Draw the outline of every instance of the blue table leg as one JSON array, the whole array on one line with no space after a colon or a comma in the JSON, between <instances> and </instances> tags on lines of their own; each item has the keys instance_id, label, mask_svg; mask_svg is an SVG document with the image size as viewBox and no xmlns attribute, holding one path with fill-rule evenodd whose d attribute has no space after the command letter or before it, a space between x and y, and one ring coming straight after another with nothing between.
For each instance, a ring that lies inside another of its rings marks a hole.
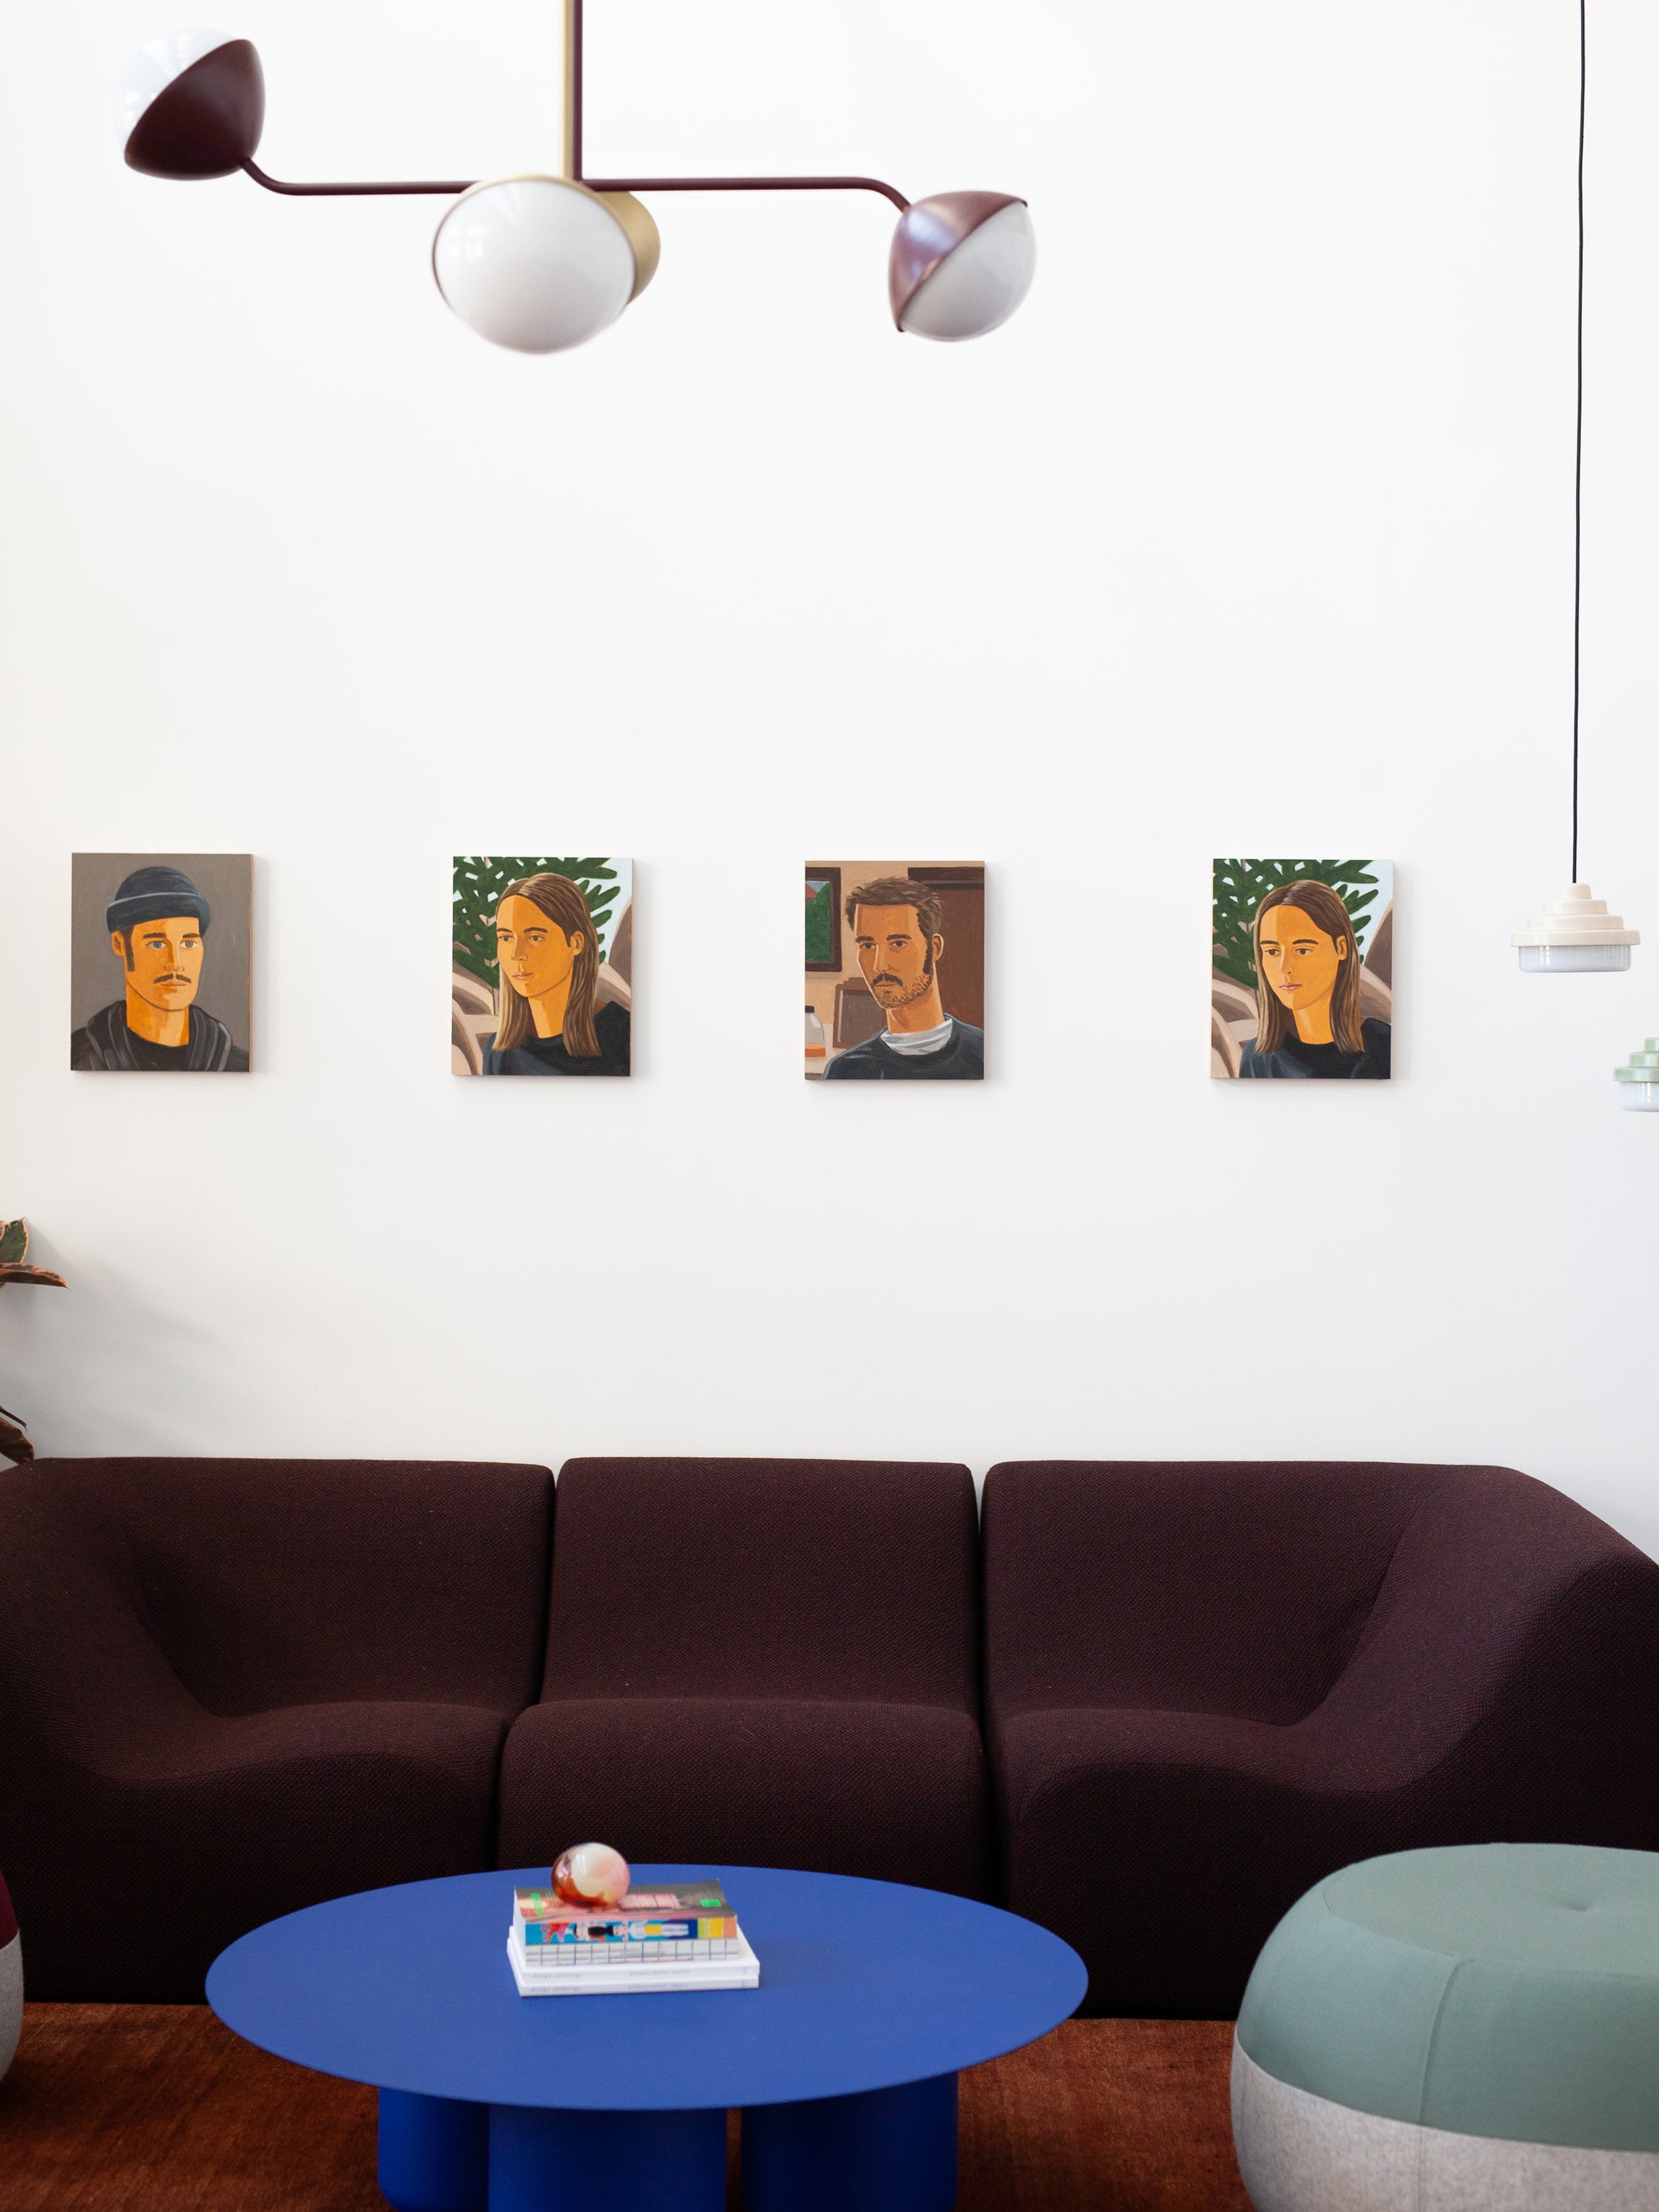
<instances>
[{"instance_id":1,"label":"blue table leg","mask_svg":"<svg viewBox=\"0 0 1659 2212\"><path fill-rule=\"evenodd\" d=\"M745 2108L741 2118L744 2212L948 2212L957 2198L957 2076L953 2072L902 2087L842 2097Z\"/></svg>"},{"instance_id":2,"label":"blue table leg","mask_svg":"<svg viewBox=\"0 0 1659 2212\"><path fill-rule=\"evenodd\" d=\"M488 2212L725 2212L727 2117L724 2110L622 2112L562 2111L496 2105L489 2112Z\"/></svg>"},{"instance_id":3,"label":"blue table leg","mask_svg":"<svg viewBox=\"0 0 1659 2212\"><path fill-rule=\"evenodd\" d=\"M488 2212L488 2106L382 2088L379 2092L379 2183L382 2193L396 2212Z\"/></svg>"}]
</instances>

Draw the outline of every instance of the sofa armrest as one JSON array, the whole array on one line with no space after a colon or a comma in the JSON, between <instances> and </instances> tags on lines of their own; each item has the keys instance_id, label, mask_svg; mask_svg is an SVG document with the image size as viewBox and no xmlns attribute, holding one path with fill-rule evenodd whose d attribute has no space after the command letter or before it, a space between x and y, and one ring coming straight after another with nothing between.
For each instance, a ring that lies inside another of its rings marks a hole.
<instances>
[{"instance_id":1,"label":"sofa armrest","mask_svg":"<svg viewBox=\"0 0 1659 2212\"><path fill-rule=\"evenodd\" d=\"M9 1799L60 1763L97 1767L112 1744L127 1737L198 1724L202 1709L181 1685L147 1626L136 1575L119 1533L95 1517L72 1513L62 1495L29 1468L0 1477L0 1739L7 1753L0 1771L0 1852L3 1851Z\"/></svg>"},{"instance_id":2,"label":"sofa armrest","mask_svg":"<svg viewBox=\"0 0 1659 2212\"><path fill-rule=\"evenodd\" d=\"M1426 1502L1407 1528L1350 1662L1322 1704L1293 1732L1340 1789L1399 1789L1432 1777L1448 1787L1460 1765L1485 1775L1540 1834L1652 1846L1659 1843L1659 1765L1650 1752L1659 1726L1659 1565L1586 1511L1546 1486L1511 1476L1494 1498L1466 1492Z\"/></svg>"}]
</instances>

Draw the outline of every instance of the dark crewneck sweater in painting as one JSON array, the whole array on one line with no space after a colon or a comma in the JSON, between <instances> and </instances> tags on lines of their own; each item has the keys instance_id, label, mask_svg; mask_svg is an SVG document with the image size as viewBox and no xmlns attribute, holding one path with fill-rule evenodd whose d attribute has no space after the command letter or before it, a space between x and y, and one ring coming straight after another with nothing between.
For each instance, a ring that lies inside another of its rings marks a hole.
<instances>
[{"instance_id":1,"label":"dark crewneck sweater in painting","mask_svg":"<svg viewBox=\"0 0 1659 2212\"><path fill-rule=\"evenodd\" d=\"M918 1054L898 1054L887 1043L884 1031L842 1054L826 1068L824 1080L956 1079L982 1079L984 1076L984 1031L953 1018L951 1036L936 1051Z\"/></svg>"},{"instance_id":2,"label":"dark crewneck sweater in painting","mask_svg":"<svg viewBox=\"0 0 1659 2212\"><path fill-rule=\"evenodd\" d=\"M544 1039L532 1036L520 1046L505 1051L496 1051L493 1034L483 1040L483 1072L486 1075L628 1076L630 1072L630 1017L627 1010L608 1000L599 1007L594 1018L595 1039L600 1049L597 1057L574 1057L567 1051L562 1036Z\"/></svg>"}]
</instances>

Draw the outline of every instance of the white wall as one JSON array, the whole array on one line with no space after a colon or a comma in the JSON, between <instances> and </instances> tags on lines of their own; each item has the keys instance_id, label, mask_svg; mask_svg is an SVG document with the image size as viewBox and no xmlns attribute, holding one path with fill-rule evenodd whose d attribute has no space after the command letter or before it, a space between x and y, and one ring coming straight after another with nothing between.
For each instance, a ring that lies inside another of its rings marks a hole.
<instances>
[{"instance_id":1,"label":"white wall","mask_svg":"<svg viewBox=\"0 0 1659 2212\"><path fill-rule=\"evenodd\" d=\"M1659 1550L1652 1392L1659 1122L1618 1112L1609 1072L1659 1021L1653 605L1658 591L1659 19L1644 0L1594 0L1585 598L1584 872L1650 935L1626 978L1523 980L1507 935L1567 875L1576 15L1569 0L1193 0L1162 8L949 0L591 0L590 167L874 169L914 193L975 184L1029 192L1044 258L1027 310L978 348L899 341L884 318L887 212L875 198L660 200L662 274L619 327L581 354L539 362L489 350L444 310L426 268L434 203L283 202L240 181L173 187L121 167L109 116L126 51L171 25L155 0L90 0L28 16L0 88L6 192L0 1214L26 1212L71 1294L8 1292L0 1316L0 1399L27 1413L42 1450L562 1456L652 1449L950 1456L1312 1455L1497 1459L1545 1475ZM245 0L270 86L265 163L294 176L489 173L549 160L556 112L555 8ZM800 1080L798 867L809 854L923 850L990 862L992 1082L887 1094ZM1393 1085L1222 1085L1206 1077L1208 862L1215 851L1391 854L1400 871ZM477 1084L446 1072L449 855L531 848L631 852L640 863L633 1084ZM65 1044L70 852L172 848L257 854L256 1075L236 1085L71 1077Z\"/></svg>"}]
</instances>

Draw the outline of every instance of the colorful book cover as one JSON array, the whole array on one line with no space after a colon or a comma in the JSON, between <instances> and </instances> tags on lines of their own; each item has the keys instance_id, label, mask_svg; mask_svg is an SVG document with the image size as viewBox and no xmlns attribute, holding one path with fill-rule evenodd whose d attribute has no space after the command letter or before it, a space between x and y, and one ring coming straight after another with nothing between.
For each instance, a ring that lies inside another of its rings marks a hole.
<instances>
[{"instance_id":1,"label":"colorful book cover","mask_svg":"<svg viewBox=\"0 0 1659 2212\"><path fill-rule=\"evenodd\" d=\"M703 1942L692 1939L618 1942L526 1943L522 1929L514 1929L513 1941L517 1952L527 1967L556 1972L611 1969L625 1972L656 1961L670 1962L741 1953L745 1948L738 1935Z\"/></svg>"},{"instance_id":2,"label":"colorful book cover","mask_svg":"<svg viewBox=\"0 0 1659 2212\"><path fill-rule=\"evenodd\" d=\"M726 1913L732 1910L720 1881L712 1878L702 1882L629 1890L616 1905L574 1906L550 1888L514 1889L515 1904L530 1917L532 1906L537 1917L603 1918L638 1914L667 1912L678 1917L705 1910Z\"/></svg>"},{"instance_id":3,"label":"colorful book cover","mask_svg":"<svg viewBox=\"0 0 1659 2212\"><path fill-rule=\"evenodd\" d=\"M514 1923L524 1929L526 1945L592 1942L716 1940L736 1934L736 1920L718 1880L697 1883L630 1891L615 1907L574 1907L549 1889L519 1889L514 1892Z\"/></svg>"},{"instance_id":4,"label":"colorful book cover","mask_svg":"<svg viewBox=\"0 0 1659 2212\"><path fill-rule=\"evenodd\" d=\"M721 1940L736 1935L738 1923L730 1914L720 1917L702 1916L677 1919L632 1917L574 1924L568 1921L520 1919L515 1914L515 1923L522 1928L526 1946L613 1942L629 1943Z\"/></svg>"}]
</instances>

